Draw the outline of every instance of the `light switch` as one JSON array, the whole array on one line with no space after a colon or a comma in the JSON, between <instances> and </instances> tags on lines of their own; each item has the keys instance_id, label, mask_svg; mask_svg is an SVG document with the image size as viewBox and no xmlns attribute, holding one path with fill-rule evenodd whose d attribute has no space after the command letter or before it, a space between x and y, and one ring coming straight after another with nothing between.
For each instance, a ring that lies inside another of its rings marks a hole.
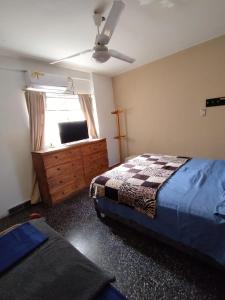
<instances>
[{"instance_id":1,"label":"light switch","mask_svg":"<svg viewBox=\"0 0 225 300\"><path fill-rule=\"evenodd\" d=\"M202 109L200 109L200 115L201 117L205 117L206 115L206 108Z\"/></svg>"}]
</instances>

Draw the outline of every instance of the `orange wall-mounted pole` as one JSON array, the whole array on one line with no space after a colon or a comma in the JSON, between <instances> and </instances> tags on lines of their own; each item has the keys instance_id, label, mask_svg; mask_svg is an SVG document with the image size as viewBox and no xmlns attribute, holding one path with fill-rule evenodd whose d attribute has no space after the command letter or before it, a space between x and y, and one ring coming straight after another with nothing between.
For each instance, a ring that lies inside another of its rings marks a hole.
<instances>
[{"instance_id":1,"label":"orange wall-mounted pole","mask_svg":"<svg viewBox=\"0 0 225 300\"><path fill-rule=\"evenodd\" d=\"M125 135L121 135L120 120L120 113L124 112L121 110L115 110L117 111L112 112L112 114L116 115L117 121L116 119L117 123L117 136L115 137L114 138L118 140L119 148L120 163L122 163L122 138L126 136Z\"/></svg>"}]
</instances>

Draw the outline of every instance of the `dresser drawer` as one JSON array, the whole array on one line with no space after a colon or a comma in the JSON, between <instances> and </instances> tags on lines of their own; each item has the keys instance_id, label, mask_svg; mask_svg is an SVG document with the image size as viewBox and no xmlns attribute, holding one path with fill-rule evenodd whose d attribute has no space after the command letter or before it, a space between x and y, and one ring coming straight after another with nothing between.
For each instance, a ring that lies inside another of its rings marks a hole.
<instances>
[{"instance_id":1,"label":"dresser drawer","mask_svg":"<svg viewBox=\"0 0 225 300\"><path fill-rule=\"evenodd\" d=\"M89 185L91 183L92 179L98 176L107 171L108 170L104 167L100 168L99 166L98 168L90 170L89 173L85 174L85 176L86 184Z\"/></svg>"},{"instance_id":2,"label":"dresser drawer","mask_svg":"<svg viewBox=\"0 0 225 300\"><path fill-rule=\"evenodd\" d=\"M43 157L44 161L45 168L50 168L57 165L65 163L71 160L70 154L69 151L60 151L62 152L58 152L46 155Z\"/></svg>"},{"instance_id":3,"label":"dresser drawer","mask_svg":"<svg viewBox=\"0 0 225 300\"><path fill-rule=\"evenodd\" d=\"M102 161L99 166L100 173L101 173L105 172L109 170L108 164L108 160L107 162Z\"/></svg>"},{"instance_id":4,"label":"dresser drawer","mask_svg":"<svg viewBox=\"0 0 225 300\"><path fill-rule=\"evenodd\" d=\"M47 178L55 178L61 175L62 175L66 176L71 174L72 172L73 174L73 163L69 162L69 163L62 164L57 166L46 169L46 174Z\"/></svg>"},{"instance_id":5,"label":"dresser drawer","mask_svg":"<svg viewBox=\"0 0 225 300\"><path fill-rule=\"evenodd\" d=\"M102 141L100 142L87 145L85 145L82 149L82 154L85 155L93 154L97 152L106 152L107 150L106 146L106 142L104 141Z\"/></svg>"},{"instance_id":6,"label":"dresser drawer","mask_svg":"<svg viewBox=\"0 0 225 300\"><path fill-rule=\"evenodd\" d=\"M60 175L49 179L48 183L49 189L49 190L51 194L63 189L64 189L65 186L72 184L74 184L75 190L83 188L85 185L83 170L79 170L79 172L77 172L77 174L71 172L70 174L66 176L64 175Z\"/></svg>"},{"instance_id":7,"label":"dresser drawer","mask_svg":"<svg viewBox=\"0 0 225 300\"><path fill-rule=\"evenodd\" d=\"M83 169L83 163L82 159L75 159L77 160L72 160L71 163L72 170L75 172L79 171Z\"/></svg>"},{"instance_id":8,"label":"dresser drawer","mask_svg":"<svg viewBox=\"0 0 225 300\"><path fill-rule=\"evenodd\" d=\"M83 189L86 185L83 174L81 175L83 176L78 175L74 175L74 181L75 191L77 191Z\"/></svg>"},{"instance_id":9,"label":"dresser drawer","mask_svg":"<svg viewBox=\"0 0 225 300\"><path fill-rule=\"evenodd\" d=\"M80 148L79 147L75 148L77 147L73 148L72 148L68 150L70 156L72 160L76 159L80 159L82 157L82 153Z\"/></svg>"},{"instance_id":10,"label":"dresser drawer","mask_svg":"<svg viewBox=\"0 0 225 300\"><path fill-rule=\"evenodd\" d=\"M49 189L50 193L54 193L54 192L59 190L63 188L65 186L74 182L74 176L73 174L70 174L66 175L61 175L50 178L48 182Z\"/></svg>"},{"instance_id":11,"label":"dresser drawer","mask_svg":"<svg viewBox=\"0 0 225 300\"><path fill-rule=\"evenodd\" d=\"M96 163L92 163L89 167L85 169L85 178L88 179L86 178L91 178L91 179L101 174L102 173L103 173L108 170L108 166L106 162L100 162L102 163L97 162Z\"/></svg>"},{"instance_id":12,"label":"dresser drawer","mask_svg":"<svg viewBox=\"0 0 225 300\"><path fill-rule=\"evenodd\" d=\"M94 159L92 156L88 157L88 155L84 161L84 167L85 175L87 175L91 174L91 176L96 176L105 171L108 169L108 160L107 153L99 153L97 156L96 154Z\"/></svg>"},{"instance_id":13,"label":"dresser drawer","mask_svg":"<svg viewBox=\"0 0 225 300\"><path fill-rule=\"evenodd\" d=\"M57 204L56 203L61 201L61 200L66 198L73 194L75 191L75 187L73 183L70 184L65 186L59 191L55 192L51 194L52 202L53 204Z\"/></svg>"},{"instance_id":14,"label":"dresser drawer","mask_svg":"<svg viewBox=\"0 0 225 300\"><path fill-rule=\"evenodd\" d=\"M95 153L92 155L88 155L84 156L84 163L85 167L88 166L93 163L99 163L99 164L103 161L107 163L108 163L108 157L106 152L97 152L99 153Z\"/></svg>"}]
</instances>

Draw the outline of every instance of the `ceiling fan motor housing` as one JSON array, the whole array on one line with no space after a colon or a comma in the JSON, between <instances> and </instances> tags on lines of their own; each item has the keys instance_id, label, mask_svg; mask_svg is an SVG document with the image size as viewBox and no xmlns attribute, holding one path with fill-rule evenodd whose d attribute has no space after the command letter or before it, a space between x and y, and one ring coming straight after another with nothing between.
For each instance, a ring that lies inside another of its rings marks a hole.
<instances>
[{"instance_id":1,"label":"ceiling fan motor housing","mask_svg":"<svg viewBox=\"0 0 225 300\"><path fill-rule=\"evenodd\" d=\"M104 46L99 49L100 48L95 48L95 51L92 56L95 60L96 62L103 63L109 60L111 56L109 52L108 53L108 48Z\"/></svg>"}]
</instances>

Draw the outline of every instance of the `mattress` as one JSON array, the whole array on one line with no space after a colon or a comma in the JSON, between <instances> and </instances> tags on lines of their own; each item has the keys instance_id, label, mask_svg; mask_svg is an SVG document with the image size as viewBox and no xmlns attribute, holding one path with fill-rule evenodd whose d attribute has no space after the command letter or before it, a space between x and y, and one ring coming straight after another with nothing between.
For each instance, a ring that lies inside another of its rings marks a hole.
<instances>
[{"instance_id":1,"label":"mattress","mask_svg":"<svg viewBox=\"0 0 225 300\"><path fill-rule=\"evenodd\" d=\"M102 212L108 213L112 213L128 220L134 221L148 229L195 249L212 258L220 264L225 265L225 165L225 161L221 160L192 159L183 166L162 186L157 195L157 210L155 219L151 219L146 215L135 210L127 206L120 204L113 200L106 198L100 198L96 199L97 205Z\"/></svg>"},{"instance_id":2,"label":"mattress","mask_svg":"<svg viewBox=\"0 0 225 300\"><path fill-rule=\"evenodd\" d=\"M109 284L96 296L95 300L125 300L128 299L124 296L115 288L110 284Z\"/></svg>"},{"instance_id":3,"label":"mattress","mask_svg":"<svg viewBox=\"0 0 225 300\"><path fill-rule=\"evenodd\" d=\"M0 281L1 300L8 300L12 299L25 300L66 299L76 300L103 299L116 300L125 299L123 295L118 292L110 283L114 280L114 277L99 268L59 235L42 220L37 220L31 221L32 225L46 236L48 236L48 240L8 270L1 274ZM16 239L22 239L17 234ZM12 232L7 235L11 235Z\"/></svg>"}]
</instances>

